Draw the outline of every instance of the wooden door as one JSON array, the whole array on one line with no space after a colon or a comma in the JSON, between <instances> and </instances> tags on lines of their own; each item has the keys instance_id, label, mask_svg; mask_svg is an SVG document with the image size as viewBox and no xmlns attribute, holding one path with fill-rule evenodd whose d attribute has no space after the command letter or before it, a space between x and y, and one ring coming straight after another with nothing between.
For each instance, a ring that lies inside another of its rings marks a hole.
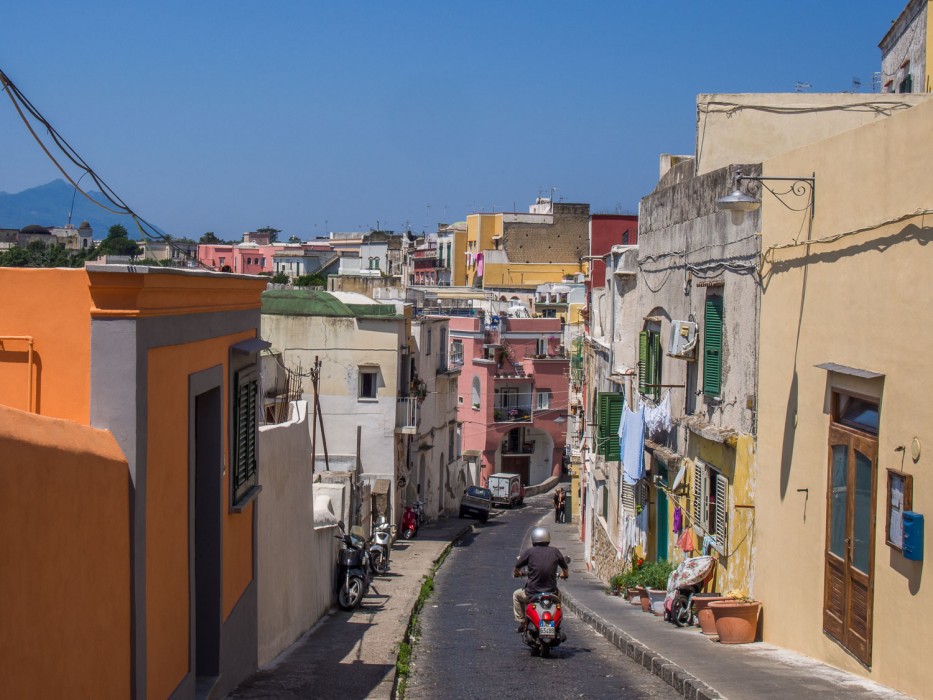
<instances>
[{"instance_id":1,"label":"wooden door","mask_svg":"<svg viewBox=\"0 0 933 700\"><path fill-rule=\"evenodd\" d=\"M875 500L877 476L877 438L833 423L830 428L823 620L823 629L866 665L871 665L873 584L875 525Z\"/></svg>"}]
</instances>

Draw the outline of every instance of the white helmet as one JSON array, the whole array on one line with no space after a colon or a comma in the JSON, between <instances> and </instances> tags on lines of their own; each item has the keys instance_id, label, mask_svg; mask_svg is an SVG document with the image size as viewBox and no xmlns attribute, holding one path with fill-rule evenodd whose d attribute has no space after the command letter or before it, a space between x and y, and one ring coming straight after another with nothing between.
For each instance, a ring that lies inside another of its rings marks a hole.
<instances>
[{"instance_id":1,"label":"white helmet","mask_svg":"<svg viewBox=\"0 0 933 700\"><path fill-rule=\"evenodd\" d=\"M544 527L537 527L533 529L531 536L531 541L533 546L538 545L548 545L550 542L550 535L548 530Z\"/></svg>"}]
</instances>

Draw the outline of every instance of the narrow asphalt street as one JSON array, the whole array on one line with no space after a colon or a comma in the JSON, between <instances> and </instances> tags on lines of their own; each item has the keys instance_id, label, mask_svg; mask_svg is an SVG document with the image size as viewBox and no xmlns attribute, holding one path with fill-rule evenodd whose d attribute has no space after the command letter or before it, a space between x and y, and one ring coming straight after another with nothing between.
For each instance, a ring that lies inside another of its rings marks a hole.
<instances>
[{"instance_id":1,"label":"narrow asphalt street","mask_svg":"<svg viewBox=\"0 0 933 700\"><path fill-rule=\"evenodd\" d=\"M530 529L550 511L550 498L544 496L527 500L524 507L505 512L458 540L435 578L436 587L421 616L421 637L414 651L411 674L404 697L409 700L433 698L476 698L507 697L511 699L553 697L598 698L680 698L669 685L629 660L588 625L568 612L563 627L568 640L553 651L551 659L534 658L515 630L511 609L511 594L524 580L511 577L513 561L522 547L527 546ZM571 563L572 577L582 562Z\"/></svg>"}]
</instances>

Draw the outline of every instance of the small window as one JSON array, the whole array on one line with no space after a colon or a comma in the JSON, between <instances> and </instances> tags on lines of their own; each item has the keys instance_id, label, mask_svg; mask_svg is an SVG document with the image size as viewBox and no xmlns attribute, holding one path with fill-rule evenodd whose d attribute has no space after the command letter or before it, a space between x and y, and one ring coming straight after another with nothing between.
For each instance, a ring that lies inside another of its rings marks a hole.
<instances>
[{"instance_id":1,"label":"small window","mask_svg":"<svg viewBox=\"0 0 933 700\"><path fill-rule=\"evenodd\" d=\"M378 386L378 371L375 369L360 369L359 374L359 390L358 395L360 399L376 399Z\"/></svg>"},{"instance_id":2,"label":"small window","mask_svg":"<svg viewBox=\"0 0 933 700\"><path fill-rule=\"evenodd\" d=\"M481 386L479 377L474 377L472 381L472 408L478 410L480 409L481 392Z\"/></svg>"},{"instance_id":3,"label":"small window","mask_svg":"<svg viewBox=\"0 0 933 700\"><path fill-rule=\"evenodd\" d=\"M542 410L549 409L551 400L551 390L539 390L537 393L536 410Z\"/></svg>"},{"instance_id":4,"label":"small window","mask_svg":"<svg viewBox=\"0 0 933 700\"><path fill-rule=\"evenodd\" d=\"M536 355L541 356L545 356L547 353L547 339L543 337L539 337L536 341Z\"/></svg>"},{"instance_id":5,"label":"small window","mask_svg":"<svg viewBox=\"0 0 933 700\"><path fill-rule=\"evenodd\" d=\"M660 333L652 330L644 330L639 335L639 367L638 372L640 393L655 400L659 399L660 393L662 357L661 351Z\"/></svg>"},{"instance_id":6,"label":"small window","mask_svg":"<svg viewBox=\"0 0 933 700\"><path fill-rule=\"evenodd\" d=\"M837 420L841 424L876 435L878 434L879 420L879 410L877 404L858 398L838 394L839 408Z\"/></svg>"}]
</instances>

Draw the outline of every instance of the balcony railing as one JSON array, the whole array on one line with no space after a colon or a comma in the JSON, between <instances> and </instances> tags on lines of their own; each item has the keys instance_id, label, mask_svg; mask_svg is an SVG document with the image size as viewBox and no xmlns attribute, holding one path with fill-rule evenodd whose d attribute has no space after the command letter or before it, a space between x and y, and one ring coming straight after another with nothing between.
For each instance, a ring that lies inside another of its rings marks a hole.
<instances>
[{"instance_id":1,"label":"balcony railing","mask_svg":"<svg viewBox=\"0 0 933 700\"><path fill-rule=\"evenodd\" d=\"M533 413L531 397L530 393L516 395L512 394L505 396L497 396L494 401L493 414L494 422L504 422L508 423L519 422L531 422Z\"/></svg>"},{"instance_id":2,"label":"balcony railing","mask_svg":"<svg viewBox=\"0 0 933 700\"><path fill-rule=\"evenodd\" d=\"M400 397L397 401L396 424L396 429L404 433L414 433L417 427L419 411L419 400L414 397Z\"/></svg>"}]
</instances>

